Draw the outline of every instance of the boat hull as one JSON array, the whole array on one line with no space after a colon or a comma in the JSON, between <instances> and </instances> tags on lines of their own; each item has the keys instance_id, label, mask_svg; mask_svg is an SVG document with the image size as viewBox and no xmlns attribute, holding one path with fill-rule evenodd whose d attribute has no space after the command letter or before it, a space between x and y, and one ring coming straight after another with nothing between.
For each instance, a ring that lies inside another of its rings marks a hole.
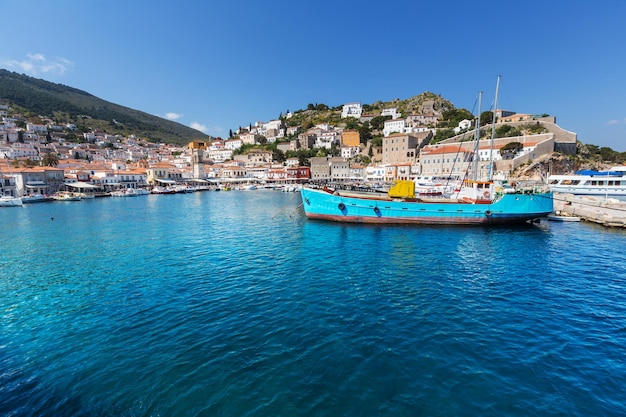
<instances>
[{"instance_id":1,"label":"boat hull","mask_svg":"<svg viewBox=\"0 0 626 417\"><path fill-rule=\"evenodd\" d=\"M13 197L0 197L0 207L17 207L22 206L23 203L21 198Z\"/></svg>"},{"instance_id":2,"label":"boat hull","mask_svg":"<svg viewBox=\"0 0 626 417\"><path fill-rule=\"evenodd\" d=\"M387 224L431 224L454 225L488 225L521 223L548 215L553 212L553 199L551 193L513 194L504 194L492 202L477 204L462 202L434 202L369 199L343 196L316 189L302 188L301 193L305 215L309 218L343 222Z\"/></svg>"}]
</instances>

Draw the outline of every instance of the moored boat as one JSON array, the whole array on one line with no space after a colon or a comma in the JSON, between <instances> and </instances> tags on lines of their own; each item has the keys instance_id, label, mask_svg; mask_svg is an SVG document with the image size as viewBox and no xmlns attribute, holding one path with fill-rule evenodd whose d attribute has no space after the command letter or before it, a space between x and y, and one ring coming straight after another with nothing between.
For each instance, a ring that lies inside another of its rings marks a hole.
<instances>
[{"instance_id":1,"label":"moored boat","mask_svg":"<svg viewBox=\"0 0 626 417\"><path fill-rule=\"evenodd\" d=\"M18 207L23 205L23 201L20 197L6 196L2 195L1 197L0 195L0 207Z\"/></svg>"},{"instance_id":2,"label":"moored boat","mask_svg":"<svg viewBox=\"0 0 626 417\"><path fill-rule=\"evenodd\" d=\"M342 222L398 224L486 225L509 224L520 223L537 219L553 212L553 202L552 193L528 191L517 193L493 193L494 187L492 182L466 181L463 188L457 195L449 198L429 199L416 197L411 187L412 181L402 181L395 184L386 196L374 197L366 195L358 196L353 194L345 195L340 192L303 187L301 193L305 215L309 218Z\"/></svg>"},{"instance_id":3,"label":"moored boat","mask_svg":"<svg viewBox=\"0 0 626 417\"><path fill-rule=\"evenodd\" d=\"M547 219L551 221L566 222L580 222L581 218L577 216L565 213L561 211L558 210L553 213L547 215Z\"/></svg>"},{"instance_id":4,"label":"moored boat","mask_svg":"<svg viewBox=\"0 0 626 417\"><path fill-rule=\"evenodd\" d=\"M59 191L52 196L53 199L57 201L80 201L82 197L78 194L73 192L65 191Z\"/></svg>"},{"instance_id":5,"label":"moored boat","mask_svg":"<svg viewBox=\"0 0 626 417\"><path fill-rule=\"evenodd\" d=\"M51 197L49 197L42 194L30 194L22 197L22 199L23 203L28 204L43 202L51 201L54 199Z\"/></svg>"},{"instance_id":6,"label":"moored boat","mask_svg":"<svg viewBox=\"0 0 626 417\"><path fill-rule=\"evenodd\" d=\"M608 197L626 197L626 167L615 167L608 171L582 170L570 175L551 175L548 179L548 184L552 192L566 193L577 195L592 195Z\"/></svg>"}]
</instances>

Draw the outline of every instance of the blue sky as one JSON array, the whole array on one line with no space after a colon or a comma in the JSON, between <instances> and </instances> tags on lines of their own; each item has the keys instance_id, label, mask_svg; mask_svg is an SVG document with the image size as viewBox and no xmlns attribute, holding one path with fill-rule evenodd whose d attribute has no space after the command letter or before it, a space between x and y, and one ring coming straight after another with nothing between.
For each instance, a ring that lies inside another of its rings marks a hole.
<instances>
[{"instance_id":1,"label":"blue sky","mask_svg":"<svg viewBox=\"0 0 626 417\"><path fill-rule=\"evenodd\" d=\"M473 110L479 90L484 92L482 111L488 110L494 97L497 74L502 76L498 107L516 112L554 115L562 128L577 133L580 141L626 152L626 0L494 2L396 0L391 3L352 0L311 2L231 0L227 1L63 0L0 0L0 10L3 44L0 53L1 68L81 89L107 101L171 119L214 136L226 137L229 131L256 121L269 121L286 112L306 108L308 103L323 103L332 107L357 100L365 105L380 100L405 99L427 91L442 95L457 107Z\"/></svg>"}]
</instances>

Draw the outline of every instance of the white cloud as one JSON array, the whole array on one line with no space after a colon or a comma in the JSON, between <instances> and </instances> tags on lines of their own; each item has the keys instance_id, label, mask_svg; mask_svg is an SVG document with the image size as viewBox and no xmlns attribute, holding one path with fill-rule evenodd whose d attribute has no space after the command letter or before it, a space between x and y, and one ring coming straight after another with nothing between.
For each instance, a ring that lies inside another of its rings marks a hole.
<instances>
[{"instance_id":1,"label":"white cloud","mask_svg":"<svg viewBox=\"0 0 626 417\"><path fill-rule=\"evenodd\" d=\"M176 120L182 117L184 115L182 114L181 114L173 112L169 112L165 114L165 118L169 120Z\"/></svg>"},{"instance_id":2,"label":"white cloud","mask_svg":"<svg viewBox=\"0 0 626 417\"><path fill-rule=\"evenodd\" d=\"M607 121L607 125L617 125L622 123L618 120L614 119Z\"/></svg>"},{"instance_id":3,"label":"white cloud","mask_svg":"<svg viewBox=\"0 0 626 417\"><path fill-rule=\"evenodd\" d=\"M17 70L30 75L49 74L55 74L62 75L74 65L73 62L65 58L59 57L55 57L52 59L48 59L42 54L27 54L27 59L21 61L17 60L7 60L0 62L0 65L10 70Z\"/></svg>"},{"instance_id":4,"label":"white cloud","mask_svg":"<svg viewBox=\"0 0 626 417\"><path fill-rule=\"evenodd\" d=\"M190 125L191 128L198 130L204 133L206 133L208 129L207 128L206 126L201 124L197 122L192 122Z\"/></svg>"}]
</instances>

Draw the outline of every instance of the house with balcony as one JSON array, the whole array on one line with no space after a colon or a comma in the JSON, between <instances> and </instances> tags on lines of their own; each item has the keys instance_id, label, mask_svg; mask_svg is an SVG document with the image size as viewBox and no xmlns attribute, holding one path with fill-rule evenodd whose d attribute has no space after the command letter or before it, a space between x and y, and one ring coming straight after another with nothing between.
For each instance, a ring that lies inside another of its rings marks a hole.
<instances>
[{"instance_id":1,"label":"house with balcony","mask_svg":"<svg viewBox=\"0 0 626 417\"><path fill-rule=\"evenodd\" d=\"M382 109L381 114L381 116L389 116L393 119L397 119L401 117L401 113L396 110L398 109L394 108L389 108L385 109Z\"/></svg>"},{"instance_id":2,"label":"house with balcony","mask_svg":"<svg viewBox=\"0 0 626 417\"><path fill-rule=\"evenodd\" d=\"M360 119L362 112L361 102L353 102L352 103L348 103L343 105L342 111L341 118L353 117L354 118Z\"/></svg>"},{"instance_id":3,"label":"house with balcony","mask_svg":"<svg viewBox=\"0 0 626 417\"><path fill-rule=\"evenodd\" d=\"M61 189L65 178L63 169L55 167L35 167L27 168L22 167L18 168L11 168L10 176L15 179L16 194L22 196L32 194L53 194ZM3 173L6 175L6 171Z\"/></svg>"}]
</instances>

